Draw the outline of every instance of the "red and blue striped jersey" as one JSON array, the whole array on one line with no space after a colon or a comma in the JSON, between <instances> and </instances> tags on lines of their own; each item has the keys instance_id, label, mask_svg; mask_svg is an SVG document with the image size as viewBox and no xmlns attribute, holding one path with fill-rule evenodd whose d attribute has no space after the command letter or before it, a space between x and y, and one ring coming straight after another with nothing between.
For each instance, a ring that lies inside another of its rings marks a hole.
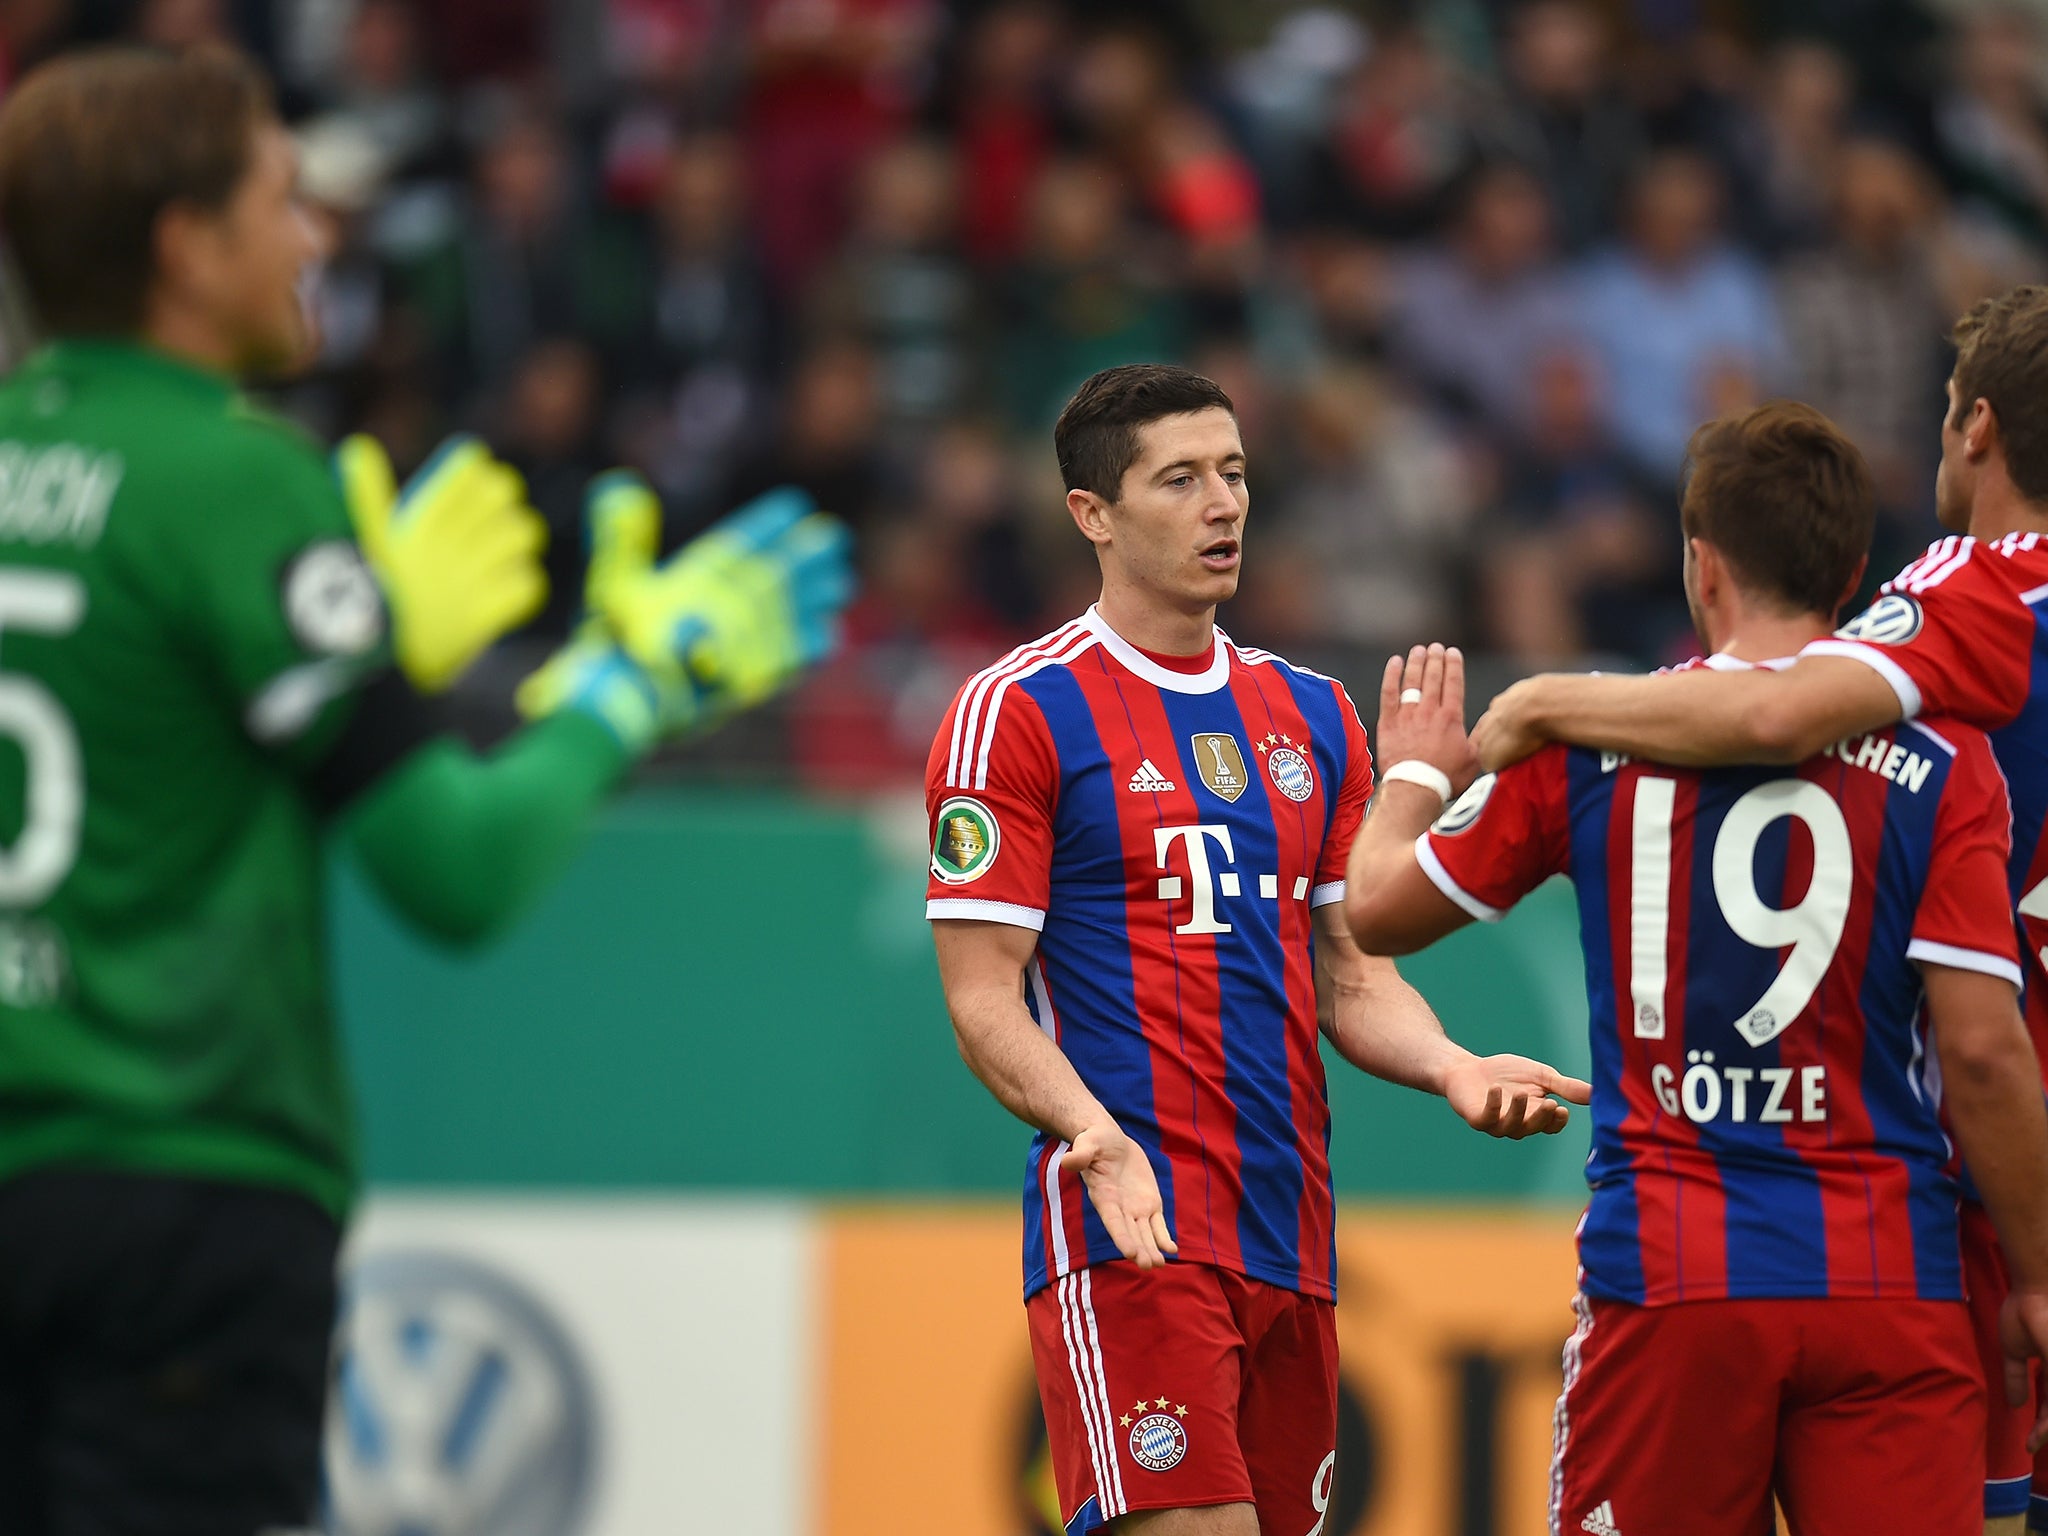
<instances>
[{"instance_id":1,"label":"red and blue striped jersey","mask_svg":"<svg viewBox=\"0 0 2048 1536\"><path fill-rule=\"evenodd\" d=\"M1556 745L1469 790L1416 845L1422 867L1445 894L1475 916L1492 920L1550 874L1567 874L1576 888L1587 974L1594 1084L1590 1203L1578 1235L1586 1291L1641 1306L1730 1297L1960 1298L1956 1163L1941 1123L1939 1073L1927 1034L1918 961L2020 978L2004 882L2009 810L2001 777L1982 733L1945 722L1907 724L1842 743L1796 767L1684 770Z\"/></svg>"},{"instance_id":2,"label":"red and blue striped jersey","mask_svg":"<svg viewBox=\"0 0 2048 1536\"><path fill-rule=\"evenodd\" d=\"M1954 536L1938 541L1883 588L1878 598L1831 639L1811 643L1801 654L1848 656L1872 666L1892 685L1905 720L1924 713L1952 718L1986 732L2009 789L2013 812L2009 893L2018 917L2027 964L2026 1013L2031 1034L2048 1071L2048 869L2048 539L2038 534L2017 534L1989 542Z\"/></svg>"},{"instance_id":3,"label":"red and blue striped jersey","mask_svg":"<svg viewBox=\"0 0 2048 1536\"><path fill-rule=\"evenodd\" d=\"M1309 1295L1334 1298L1334 1228L1326 1086L1319 1049L1312 948L1312 909L1342 900L1344 864L1373 782L1364 731L1341 684L1217 635L1212 653L1181 671L1125 642L1094 611L1006 657L964 685L935 741L926 776L933 840L928 916L1017 924L1040 934L1025 980L1026 1004L1093 1094L1150 1156L1181 1259L1210 1264ZM1032 1139L1025 1176L1025 1294L1072 1271L1118 1257L1077 1176L1058 1167L1067 1145L1041 1132Z\"/></svg>"}]
</instances>

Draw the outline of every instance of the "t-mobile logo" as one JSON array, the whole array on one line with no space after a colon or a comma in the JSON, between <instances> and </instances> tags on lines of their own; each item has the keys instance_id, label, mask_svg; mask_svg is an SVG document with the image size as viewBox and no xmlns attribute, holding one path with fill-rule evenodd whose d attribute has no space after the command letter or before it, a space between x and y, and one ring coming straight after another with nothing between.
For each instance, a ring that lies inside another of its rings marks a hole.
<instances>
[{"instance_id":1,"label":"t-mobile logo","mask_svg":"<svg viewBox=\"0 0 2048 1536\"><path fill-rule=\"evenodd\" d=\"M1208 838L1216 838L1226 862L1235 860L1230 828L1220 823L1155 829L1156 866L1163 870L1169 868L1169 855L1176 841L1185 844L1192 911L1188 922L1175 929L1179 934L1221 934L1231 932L1231 925L1218 919L1215 908L1216 895L1235 896L1241 891L1238 874L1227 870L1213 877L1208 850ZM1182 898L1182 879L1175 874L1160 878L1157 891L1162 900L1174 901Z\"/></svg>"}]
</instances>

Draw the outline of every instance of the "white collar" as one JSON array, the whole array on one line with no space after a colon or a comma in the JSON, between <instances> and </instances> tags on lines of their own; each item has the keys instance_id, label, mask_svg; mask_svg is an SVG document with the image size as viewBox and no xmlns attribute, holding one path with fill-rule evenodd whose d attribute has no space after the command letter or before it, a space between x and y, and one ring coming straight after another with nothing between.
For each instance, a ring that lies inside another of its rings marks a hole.
<instances>
[{"instance_id":1,"label":"white collar","mask_svg":"<svg viewBox=\"0 0 2048 1536\"><path fill-rule=\"evenodd\" d=\"M1703 664L1710 669L1721 671L1735 671L1752 670L1760 668L1770 670L1784 670L1796 663L1797 657L1780 657L1754 663L1723 653L1717 652L1704 658Z\"/></svg>"},{"instance_id":2,"label":"white collar","mask_svg":"<svg viewBox=\"0 0 2048 1536\"><path fill-rule=\"evenodd\" d=\"M1098 605L1091 605L1080 621L1125 668L1146 682L1171 692L1195 695L1215 692L1227 684L1230 672L1230 656L1227 638L1220 628L1215 629L1212 659L1207 669L1199 674L1182 673L1160 665L1114 631L1098 612Z\"/></svg>"}]
</instances>

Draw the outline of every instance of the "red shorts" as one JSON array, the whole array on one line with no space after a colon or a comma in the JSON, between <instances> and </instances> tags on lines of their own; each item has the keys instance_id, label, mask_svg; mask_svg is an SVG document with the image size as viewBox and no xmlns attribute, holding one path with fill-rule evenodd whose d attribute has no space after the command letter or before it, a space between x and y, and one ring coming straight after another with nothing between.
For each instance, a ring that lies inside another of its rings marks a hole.
<instances>
[{"instance_id":1,"label":"red shorts","mask_svg":"<svg viewBox=\"0 0 2048 1536\"><path fill-rule=\"evenodd\" d=\"M1999 1331L2000 1311L2009 1292L2008 1273L1993 1225L1982 1207L1966 1200L1961 1207L1961 1240L1964 1275L1987 1400L1987 1450L1984 1491L1984 1513L1987 1519L2028 1513L2031 1492L2048 1495L2048 1448L2038 1459L2028 1454L2025 1443L2034 1419L2040 1386L2039 1372L2035 1371L2035 1393L2025 1405L2013 1409L2004 1398L2004 1357Z\"/></svg>"},{"instance_id":2,"label":"red shorts","mask_svg":"<svg viewBox=\"0 0 2048 1536\"><path fill-rule=\"evenodd\" d=\"M1331 1303L1205 1265L1178 1261L1148 1273L1127 1262L1111 1262L1079 1271L1034 1294L1027 1303L1034 1360L1066 1532L1079 1536L1129 1511L1252 1502L1264 1530L1292 1533L1320 1531L1334 1472L1337 1399L1336 1317Z\"/></svg>"},{"instance_id":3,"label":"red shorts","mask_svg":"<svg viewBox=\"0 0 2048 1536\"><path fill-rule=\"evenodd\" d=\"M1906 1515L1916 1536L1982 1536L1980 1477L1984 1454L1983 1389L1968 1312L1953 1301L1803 1300L1717 1300L1645 1308L1580 1296L1573 1301L1580 1323L1565 1349L1564 1390L1556 1410L1550 1522L1552 1536L1764 1536L1772 1530L1773 1491L1800 1536L1858 1536L1899 1529Z\"/></svg>"}]
</instances>

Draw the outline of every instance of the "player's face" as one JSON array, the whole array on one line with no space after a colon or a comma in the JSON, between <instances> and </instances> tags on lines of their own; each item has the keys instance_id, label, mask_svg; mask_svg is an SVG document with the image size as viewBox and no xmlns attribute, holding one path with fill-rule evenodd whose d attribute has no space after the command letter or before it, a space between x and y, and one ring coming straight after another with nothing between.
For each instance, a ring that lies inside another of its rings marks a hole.
<instances>
[{"instance_id":1,"label":"player's face","mask_svg":"<svg viewBox=\"0 0 2048 1536\"><path fill-rule=\"evenodd\" d=\"M315 221L297 194L297 156L291 138L281 125L271 122L260 126L250 168L218 221L202 280L202 296L214 327L239 373L272 373L286 370L308 358L317 339L308 293L324 243Z\"/></svg>"},{"instance_id":2,"label":"player's face","mask_svg":"<svg viewBox=\"0 0 2048 1536\"><path fill-rule=\"evenodd\" d=\"M1952 377L1947 383L1947 406L1941 430L1942 454L1937 471L1935 494L1937 517L1942 526L1954 532L1967 532L1971 521L1975 473L1965 451L1962 413L1958 411L1955 385Z\"/></svg>"},{"instance_id":3,"label":"player's face","mask_svg":"<svg viewBox=\"0 0 2048 1536\"><path fill-rule=\"evenodd\" d=\"M1213 606L1233 596L1239 581L1242 531L1248 508L1244 453L1236 420L1231 413L1219 407L1154 420L1138 430L1138 457L1122 479L1120 500L1109 509L1110 541L1108 552L1132 582L1187 611Z\"/></svg>"}]
</instances>

